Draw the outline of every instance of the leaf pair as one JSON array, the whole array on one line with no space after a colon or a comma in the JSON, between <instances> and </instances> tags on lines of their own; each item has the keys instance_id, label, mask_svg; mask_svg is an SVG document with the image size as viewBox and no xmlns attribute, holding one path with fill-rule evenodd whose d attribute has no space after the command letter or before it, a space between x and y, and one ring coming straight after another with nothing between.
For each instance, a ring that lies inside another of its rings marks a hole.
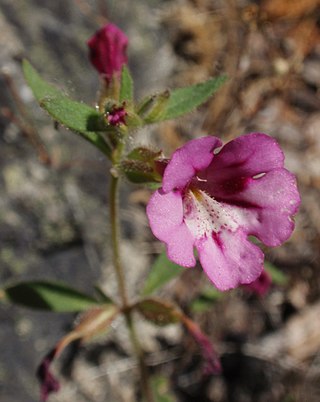
<instances>
[{"instance_id":1,"label":"leaf pair","mask_svg":"<svg viewBox=\"0 0 320 402\"><path fill-rule=\"evenodd\" d=\"M112 150L102 134L110 129L104 115L88 105L74 101L50 84L45 81L41 77L28 61L24 60L23 65L24 76L40 106L48 112L54 120L78 134L100 150L109 158L111 158ZM148 97L135 107L133 103L133 80L128 70L125 66L122 71L120 86L119 103L124 102L128 108L128 125L132 121L133 126L149 124L175 118L190 112L200 105L216 92L225 81L227 77L212 78L205 82L187 87L165 92L157 95L152 95ZM137 119L133 118L135 115Z\"/></svg>"}]
</instances>

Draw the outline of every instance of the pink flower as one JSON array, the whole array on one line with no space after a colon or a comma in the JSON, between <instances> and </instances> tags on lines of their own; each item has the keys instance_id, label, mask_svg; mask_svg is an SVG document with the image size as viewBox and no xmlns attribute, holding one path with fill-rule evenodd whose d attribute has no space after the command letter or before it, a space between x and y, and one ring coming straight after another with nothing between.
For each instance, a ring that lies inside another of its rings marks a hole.
<instances>
[{"instance_id":1,"label":"pink flower","mask_svg":"<svg viewBox=\"0 0 320 402\"><path fill-rule=\"evenodd\" d=\"M128 43L128 39L124 33L119 28L113 24L109 23L96 32L87 43L89 48L89 57L92 64L105 79L109 83L114 75L119 77L121 72L122 66L128 62L126 51Z\"/></svg>"},{"instance_id":2,"label":"pink flower","mask_svg":"<svg viewBox=\"0 0 320 402\"><path fill-rule=\"evenodd\" d=\"M251 133L232 140L219 150L222 144L218 138L210 136L192 140L174 152L172 157L164 172L162 187L153 194L147 206L147 213L152 231L157 238L166 244L168 257L174 262L185 267L193 267L196 263L194 248L197 250L200 262L206 274L218 289L225 290L255 281L260 275L263 269L263 254L259 247L248 240L248 235L255 236L268 246L278 246L289 238L294 228L294 223L291 217L297 212L300 202L295 177L284 168L284 156L278 144L273 138L261 133Z\"/></svg>"}]
</instances>

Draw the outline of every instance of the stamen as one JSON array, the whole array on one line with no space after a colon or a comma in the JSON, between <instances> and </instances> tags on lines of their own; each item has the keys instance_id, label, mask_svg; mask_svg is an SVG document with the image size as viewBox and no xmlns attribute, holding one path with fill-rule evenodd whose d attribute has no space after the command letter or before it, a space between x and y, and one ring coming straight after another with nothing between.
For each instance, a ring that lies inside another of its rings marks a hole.
<instances>
[{"instance_id":1,"label":"stamen","mask_svg":"<svg viewBox=\"0 0 320 402\"><path fill-rule=\"evenodd\" d=\"M201 182L207 182L208 180L207 179L203 179L197 176L196 175L196 179Z\"/></svg>"},{"instance_id":2,"label":"stamen","mask_svg":"<svg viewBox=\"0 0 320 402\"><path fill-rule=\"evenodd\" d=\"M264 176L265 176L266 173L262 172L264 173L261 173L257 174L252 177L254 179L258 179Z\"/></svg>"}]
</instances>

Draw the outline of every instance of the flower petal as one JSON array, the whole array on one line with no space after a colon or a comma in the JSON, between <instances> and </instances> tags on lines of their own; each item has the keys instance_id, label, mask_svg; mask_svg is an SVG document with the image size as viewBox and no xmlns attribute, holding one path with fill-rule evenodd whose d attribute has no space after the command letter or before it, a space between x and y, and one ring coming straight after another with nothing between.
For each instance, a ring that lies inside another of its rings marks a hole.
<instances>
[{"instance_id":1,"label":"flower petal","mask_svg":"<svg viewBox=\"0 0 320 402\"><path fill-rule=\"evenodd\" d=\"M284 169L279 168L269 172L260 178L247 180L245 187L236 194L228 194L224 193L219 202L228 203L241 218L242 229L247 233L258 237L262 242L268 246L277 246L281 244L289 238L294 228L294 222L291 217L297 212L300 204L300 199L294 175Z\"/></svg>"},{"instance_id":2,"label":"flower petal","mask_svg":"<svg viewBox=\"0 0 320 402\"><path fill-rule=\"evenodd\" d=\"M209 182L220 183L236 178L251 177L262 173L266 173L276 168L282 168L284 164L284 156L282 151L275 139L262 133L251 133L239 137L227 143L215 157L208 168L208 173L207 178Z\"/></svg>"},{"instance_id":3,"label":"flower petal","mask_svg":"<svg viewBox=\"0 0 320 402\"><path fill-rule=\"evenodd\" d=\"M297 211L300 204L300 199L294 175L283 168L283 153L274 139L261 133L251 133L237 138L224 146L214 159L206 171L199 174L204 179L197 185L220 202L228 204L238 211L243 218L244 231L257 237L268 246L278 246L289 238L294 228L294 223L291 218Z\"/></svg>"},{"instance_id":4,"label":"flower petal","mask_svg":"<svg viewBox=\"0 0 320 402\"><path fill-rule=\"evenodd\" d=\"M182 197L179 192L171 192L166 194L160 189L153 194L147 206L147 214L152 232L160 240L166 243L167 247L167 254L170 259L179 265L187 267L195 266L196 262L193 251L194 240L183 220L183 210Z\"/></svg>"},{"instance_id":5,"label":"flower petal","mask_svg":"<svg viewBox=\"0 0 320 402\"><path fill-rule=\"evenodd\" d=\"M247 240L245 233L240 229L236 232L231 232L227 230L223 230L218 234L214 234L210 237L206 237L196 242L196 247L198 251L201 264L204 270L210 279L219 290L226 290L237 287L241 284L245 284L250 283L257 279L263 270L263 253L259 248Z\"/></svg>"},{"instance_id":6,"label":"flower petal","mask_svg":"<svg viewBox=\"0 0 320 402\"><path fill-rule=\"evenodd\" d=\"M175 189L183 189L198 171L202 170L208 167L214 157L213 150L222 144L218 138L211 136L207 136L190 141L180 148L175 151L164 173L163 182L163 191L166 193Z\"/></svg>"},{"instance_id":7,"label":"flower petal","mask_svg":"<svg viewBox=\"0 0 320 402\"><path fill-rule=\"evenodd\" d=\"M256 215L256 220L253 226L247 226L248 233L258 237L262 242L268 246L277 246L281 244L289 238L294 228L294 222L291 217L297 212L300 204L300 199L294 175L289 172L285 169L275 169L259 179L253 180L243 193L236 198L242 202L250 202L253 208L246 208L246 213L248 217L250 213Z\"/></svg>"}]
</instances>

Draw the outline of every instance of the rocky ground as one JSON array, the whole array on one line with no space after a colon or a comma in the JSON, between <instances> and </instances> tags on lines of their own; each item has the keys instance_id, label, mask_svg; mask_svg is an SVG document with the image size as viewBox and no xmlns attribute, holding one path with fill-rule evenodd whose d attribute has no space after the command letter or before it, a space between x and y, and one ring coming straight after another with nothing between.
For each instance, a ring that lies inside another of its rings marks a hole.
<instances>
[{"instance_id":1,"label":"rocky ground","mask_svg":"<svg viewBox=\"0 0 320 402\"><path fill-rule=\"evenodd\" d=\"M86 39L107 19L120 25L130 38L129 64L135 78L138 98L147 91L192 83L223 72L228 74L229 80L220 93L197 112L176 122L170 122L136 135L132 142L162 147L168 154L187 139L207 133L221 137L224 141L250 131L263 131L275 137L284 149L287 167L296 174L302 196L302 207L296 219L296 229L291 239L282 247L266 251L267 260L287 276L286 284L274 284L268 295L262 299L241 290L230 292L212 303L206 311L194 311L192 304L208 285L200 269L188 270L161 294L175 300L196 320L210 337L221 355L224 371L222 376L204 379L201 374L199 350L178 325L159 330L143 322L140 329L153 373L172 378L170 385L177 401L264 402L318 401L320 396L320 330L319 267L320 216L319 201L320 175L320 116L319 107L320 63L319 0L225 0L143 0L137 1L87 0L0 0L0 128L1 197L0 202L0 277L2 285L29 278L62 280L83 291L92 293L92 284L98 282L116 297L116 287L108 250L109 236L107 205L108 164L90 145L63 129L56 129L50 120L36 104L22 77L20 62L26 56L42 75L76 99L94 104L99 81L87 59ZM119 319L107 339L81 349L71 346L56 366L64 389L51 400L59 402L76 400L80 402L136 401L136 365L131 356L123 323ZM7 402L33 402L38 400L38 388L34 373L41 359L62 335L71 328L75 316L35 312L2 304L0 340L0 399ZM144 209L150 191L127 185L122 190L123 255L132 294L139 288L153 258L160 248L148 229Z\"/></svg>"}]
</instances>

